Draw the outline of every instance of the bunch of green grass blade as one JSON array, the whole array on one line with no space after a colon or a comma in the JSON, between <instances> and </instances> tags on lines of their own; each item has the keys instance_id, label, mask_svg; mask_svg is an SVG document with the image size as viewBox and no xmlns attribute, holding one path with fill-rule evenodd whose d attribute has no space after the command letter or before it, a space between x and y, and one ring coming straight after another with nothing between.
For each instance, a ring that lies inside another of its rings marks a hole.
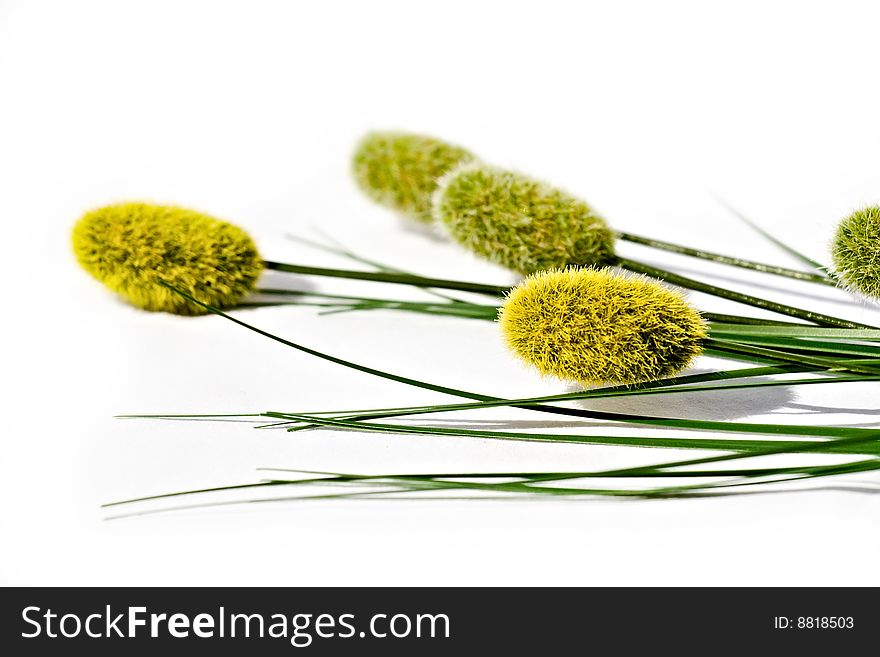
<instances>
[{"instance_id":1,"label":"bunch of green grass blade","mask_svg":"<svg viewBox=\"0 0 880 657\"><path fill-rule=\"evenodd\" d=\"M880 372L877 368L880 346L873 346L880 338L880 330L833 329L817 327L793 327L714 325L711 329L746 346L782 337L787 349L756 350L754 359L765 364L761 367L745 368L664 378L635 386L627 385L512 400L499 398L395 374L336 357L272 334L196 300L182 290L173 291L238 325L291 348L351 369L419 388L474 400L470 403L313 413L303 412L286 413L270 412L255 415L284 420L283 425L300 425L297 430L318 425L358 428L357 422L389 417L506 406L562 415L686 429L826 437L859 433L860 429L743 423L634 416L544 405L545 403L620 396L683 393L778 386L863 382L879 380ZM771 375L805 373L814 375L805 379L767 381L754 379ZM437 429L453 435L475 435L483 437L504 437L512 434L505 432L490 436L483 432ZM362 428L369 430L392 429L406 433L411 431L402 426L386 427L366 423ZM813 348L822 349L823 357L814 359L801 353ZM527 439L535 434L524 434L516 439ZM736 384L721 383L729 380L743 380ZM162 415L150 417L195 417ZM591 442L586 438L575 442ZM201 415L200 417L230 417Z\"/></svg>"},{"instance_id":2,"label":"bunch of green grass blade","mask_svg":"<svg viewBox=\"0 0 880 657\"><path fill-rule=\"evenodd\" d=\"M728 453L687 465L782 453L863 454L873 458L842 465L699 472L728 482L642 489L620 488L587 489L547 484L587 478L697 476L692 472L668 474L681 462L642 469L601 473L464 473L450 483L447 475L322 476L320 483L386 487L397 493L448 490L537 495L669 495L757 484L769 477L790 480L874 469L880 450L877 432L860 428L761 424L652 417L567 408L556 403L593 398L784 386L878 381L880 370L880 330L723 290L718 294L810 322L803 324L697 312L679 293L645 277L646 268L613 255L613 235L588 205L542 183L480 164L467 152L424 137L415 146L411 135L386 136L382 158L398 158L391 170L369 152L377 137L367 137L355 159L363 185L395 185L407 188L373 195L375 199L426 220L426 207L476 250L530 276L511 291L502 286L420 277L338 250L378 271L340 270L263 261L250 237L237 226L180 207L130 203L107 206L86 214L74 228L74 250L85 269L137 307L183 314L213 313L292 348L360 372L468 400L464 403L324 412L272 411L248 415L272 419L270 426L296 431L325 427L357 431L626 446L720 450ZM389 309L489 320L500 317L500 330L511 351L544 374L579 383L612 383L613 387L517 399L504 399L399 375L351 362L276 336L223 312L224 308L285 304L319 305L326 311ZM681 430L750 434L750 439L581 435L474 430L439 426L376 422L380 419L506 406L551 414ZM880 232L880 210L867 208L842 221L833 251L837 274L801 278L815 282L840 281L868 296L877 296L880 282L870 250ZM443 298L430 303L255 288L258 276L264 268L294 273L413 285ZM678 375L701 354L759 364L755 367L691 375ZM678 252L785 276L792 271L660 243ZM506 298L502 305L465 302L437 290L456 290ZM702 291L721 289L654 269L647 273ZM517 227L531 210L527 223L536 223L555 239L534 241L532 226L521 232ZM576 268L572 264L615 265L643 275L626 275L608 267ZM809 442L763 439L765 434L807 437ZM765 376L804 373L805 378L766 380ZM261 485L300 485L303 481L273 480ZM270 296L271 301L250 301L252 291ZM503 484L486 484L486 478L515 478Z\"/></svg>"},{"instance_id":3,"label":"bunch of green grass blade","mask_svg":"<svg viewBox=\"0 0 880 657\"><path fill-rule=\"evenodd\" d=\"M410 435L438 435L509 440L724 451L724 455L663 464L649 467L604 472L427 474L374 476L324 473L318 479L292 480L275 478L267 482L169 494L126 501L132 503L203 492L308 484L370 486L379 490L319 496L337 498L434 491L554 496L610 495L647 497L704 494L717 490L817 478L875 470L880 464L880 431L848 427L826 427L728 422L634 416L549 405L561 401L615 396L659 394L771 386L876 381L878 376L835 374L798 380L752 381L717 386L718 381L786 373L823 371L819 368L790 363L665 379L635 388L625 386L521 399L503 399L400 376L352 363L297 344L261 330L216 309L206 308L244 327L300 351L363 372L421 388L475 400L467 403L398 408L366 409L331 412L269 412L237 417L266 417L276 422L268 426L299 430L320 427ZM707 431L806 437L809 441L675 437L615 436L487 431L423 425L375 423L375 419L495 407L509 406L547 413L693 431ZM803 453L866 455L871 457L825 466L803 465L735 470L693 470L692 466L754 457ZM547 485L553 482L599 478L629 482L634 478L670 478L701 477L712 481L692 484L643 488L623 487L590 488ZM832 344L842 337L872 343L880 340L880 331L859 331L803 327L802 339L822 338ZM773 327L749 327L744 337L771 332ZM162 416L135 417L213 417L226 420L231 416ZM501 484L485 483L485 479L515 479Z\"/></svg>"},{"instance_id":4,"label":"bunch of green grass blade","mask_svg":"<svg viewBox=\"0 0 880 657\"><path fill-rule=\"evenodd\" d=\"M832 465L797 465L771 468L725 467L722 463L741 459L790 453L796 446L805 452L810 451L815 442L779 447L769 446L746 455L736 454L668 462L652 465L601 471L423 473L366 475L269 468L276 475L258 482L181 491L108 503L103 508L114 509L114 518L130 517L163 511L295 500L344 499L424 499L429 494L428 499L486 499L492 497L525 499L573 499L587 497L664 498L745 493L758 486L760 491L776 484L790 484L836 476L877 471L880 467L880 458L859 459ZM175 507L130 511L116 510L133 504L161 501L210 493L253 491L274 491L280 488L284 495L187 504ZM878 440L880 432L874 432L872 437L834 440L841 448ZM352 492L317 494L307 492L309 487L344 487ZM635 482L645 482L640 486L623 486L618 482Z\"/></svg>"},{"instance_id":5,"label":"bunch of green grass blade","mask_svg":"<svg viewBox=\"0 0 880 657\"><path fill-rule=\"evenodd\" d=\"M639 390L602 390L558 396L543 400L534 398L526 400L491 400L483 396L425 383L355 366L358 369L422 387L448 393L485 400L489 403L471 405L471 407L520 404L528 408L549 412L632 422L639 424L651 424L686 428L720 430L754 433L762 431L795 435L819 436L838 435L839 431L832 428L822 430L812 427L778 427L770 425L753 425L734 423L725 423L621 416L612 414L604 414L552 407L541 408L533 402L568 398L572 399L617 394L649 394L650 388ZM714 446L704 441L689 439L677 442L634 438L628 441L618 437L603 441L600 437L585 437L579 441L576 437L526 434L515 435L504 432L487 433L462 430L449 430L425 428L422 433L444 433L448 435L468 435L525 440L560 440L568 442L582 442L590 444L609 444L669 447L691 446L702 449L732 449L736 445L728 441L716 442ZM809 369L793 363L779 366L706 375L683 377L681 381L666 380L658 383L669 386L719 378L736 378L748 375L752 376ZM808 341L818 337L834 340L842 337L869 340L880 338L877 332L866 331L856 332L845 330L811 329L805 327L799 331ZM346 426L345 421L289 414L268 413L267 416L292 421L307 421L319 426ZM373 424L358 426L349 421L347 428L357 428L370 431L393 431L397 433L418 433L417 429L400 426L380 426ZM760 338L766 333L779 333L770 327L753 327L747 331L745 327L735 327L739 338L747 338L753 335ZM403 414L399 409L392 413L384 409L379 416L413 414L417 409L404 409ZM790 385L798 382L757 382L753 385ZM439 407L420 408L418 412L436 412L443 409ZM822 383L825 379L809 379L799 383ZM353 365L329 356L330 360L351 366ZM782 447L787 451L797 451L794 445ZM854 379L838 377L829 381L845 381ZM458 405L446 409L459 411L464 406ZM758 444L746 445L751 449L762 446ZM693 387L686 389L682 387L679 391L695 391ZM822 347L830 350L836 347L832 344ZM306 348L309 353L324 356ZM232 320L238 323L250 327L239 320ZM870 442L858 436L860 442ZM362 415L357 420L369 419ZM213 312L217 309L205 308ZM726 327L718 327L723 332ZM847 434L848 430L840 430Z\"/></svg>"}]
</instances>

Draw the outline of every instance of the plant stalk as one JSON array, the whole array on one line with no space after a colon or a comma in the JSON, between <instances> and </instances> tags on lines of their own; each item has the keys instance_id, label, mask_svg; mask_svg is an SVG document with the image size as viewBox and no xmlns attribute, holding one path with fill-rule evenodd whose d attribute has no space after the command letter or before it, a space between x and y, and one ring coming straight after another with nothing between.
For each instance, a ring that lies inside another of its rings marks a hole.
<instances>
[{"instance_id":1,"label":"plant stalk","mask_svg":"<svg viewBox=\"0 0 880 657\"><path fill-rule=\"evenodd\" d=\"M805 310L730 290L682 276L661 268L624 258L615 257L613 264L634 272L644 274L667 282L682 287L777 313L804 320L820 326L848 328L874 328L870 326L838 318L813 311Z\"/></svg>"},{"instance_id":2,"label":"plant stalk","mask_svg":"<svg viewBox=\"0 0 880 657\"><path fill-rule=\"evenodd\" d=\"M437 279L401 273L387 272L369 272L296 265L269 261L264 261L266 269L299 274L370 281L411 285L419 287L447 289L484 294L499 297L504 295L508 291L509 287L443 279Z\"/></svg>"},{"instance_id":3,"label":"plant stalk","mask_svg":"<svg viewBox=\"0 0 880 657\"><path fill-rule=\"evenodd\" d=\"M818 274L805 272L749 260L720 254L667 242L626 232L617 232L616 236L622 240L678 254L701 259L735 267L812 283L820 284L837 288L837 282L832 278Z\"/></svg>"}]
</instances>

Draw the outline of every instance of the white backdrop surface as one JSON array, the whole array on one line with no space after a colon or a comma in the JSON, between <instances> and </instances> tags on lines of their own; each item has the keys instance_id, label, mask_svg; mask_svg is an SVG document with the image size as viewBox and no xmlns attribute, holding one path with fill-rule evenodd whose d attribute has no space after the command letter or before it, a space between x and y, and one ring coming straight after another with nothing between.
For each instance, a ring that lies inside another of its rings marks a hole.
<instances>
[{"instance_id":1,"label":"white backdrop surface","mask_svg":"<svg viewBox=\"0 0 880 657\"><path fill-rule=\"evenodd\" d=\"M590 200L615 227L755 259L795 264L726 211L712 195L724 196L788 243L824 261L835 222L855 207L880 200L880 177L876 32L880 11L874 3L422 2L63 2L2 0L0 8L0 207L4 233L3 426L0 448L0 584L239 584L243 585L428 584L879 584L878 475L864 475L787 492L680 500L477 501L473 500L277 502L194 510L108 521L99 504L128 497L259 480L261 466L362 473L590 469L656 462L700 453L319 431L299 434L253 430L248 424L113 419L115 414L334 409L452 401L311 359L213 317L185 318L139 312L120 303L76 266L69 248L70 225L86 210L115 200L140 199L191 206L247 227L268 259L332 266L347 262L288 240L288 232L314 237L318 228L363 255L429 275L504 283L515 279L373 206L354 188L347 171L353 142L369 128L395 128L431 133L464 144L485 158L553 181ZM491 323L387 313L319 315L311 308L241 310L247 321L307 345L389 371L497 395L524 396L566 387L540 378L507 356ZM591 408L715 419L877 426L877 384L844 385L594 403ZM880 312L838 291L799 285L625 246L624 252L780 300L871 323L880 323ZM547 418L510 409L451 416L466 426L543 427ZM367 284L286 277L285 285L419 298L419 292ZM742 309L695 293L695 304L722 312ZM600 428L608 432L664 435L662 431Z\"/></svg>"}]
</instances>

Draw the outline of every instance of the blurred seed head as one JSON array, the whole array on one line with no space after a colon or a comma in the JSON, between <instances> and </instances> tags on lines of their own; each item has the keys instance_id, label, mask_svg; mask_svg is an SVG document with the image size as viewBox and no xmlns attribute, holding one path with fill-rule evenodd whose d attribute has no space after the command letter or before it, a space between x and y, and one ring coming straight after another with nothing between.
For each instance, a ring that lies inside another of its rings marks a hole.
<instances>
[{"instance_id":1,"label":"blurred seed head","mask_svg":"<svg viewBox=\"0 0 880 657\"><path fill-rule=\"evenodd\" d=\"M450 170L463 162L473 160L473 155L464 149L424 135L395 132L373 132L366 135L357 146L354 153L352 170L356 182L367 195L379 203L412 218L427 223L432 222L431 207L431 198L439 179Z\"/></svg>"},{"instance_id":2,"label":"blurred seed head","mask_svg":"<svg viewBox=\"0 0 880 657\"><path fill-rule=\"evenodd\" d=\"M478 255L507 268L523 274L572 265L606 265L614 256L613 233L602 218L586 203L556 188L517 173L479 164L465 164L449 173L441 182L435 194L433 207L436 220L444 224L454 239Z\"/></svg>"},{"instance_id":3,"label":"blurred seed head","mask_svg":"<svg viewBox=\"0 0 880 657\"><path fill-rule=\"evenodd\" d=\"M854 212L839 223L832 245L832 258L837 276L849 288L869 298L880 299L880 206L870 206Z\"/></svg>"}]
</instances>

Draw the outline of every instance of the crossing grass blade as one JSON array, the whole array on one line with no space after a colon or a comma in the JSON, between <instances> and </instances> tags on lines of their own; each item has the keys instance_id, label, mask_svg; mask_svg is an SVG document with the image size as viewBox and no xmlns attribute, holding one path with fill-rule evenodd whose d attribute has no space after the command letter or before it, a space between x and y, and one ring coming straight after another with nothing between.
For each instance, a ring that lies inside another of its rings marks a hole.
<instances>
[{"instance_id":1,"label":"crossing grass blade","mask_svg":"<svg viewBox=\"0 0 880 657\"><path fill-rule=\"evenodd\" d=\"M829 284L837 285L838 282L835 276L823 265L815 260L810 258L774 236L744 214L727 201L716 194L713 194L716 200L732 214L749 227L770 242L791 256L805 264L811 269L826 277Z\"/></svg>"},{"instance_id":2,"label":"crossing grass blade","mask_svg":"<svg viewBox=\"0 0 880 657\"><path fill-rule=\"evenodd\" d=\"M284 420L306 422L319 426L377 433L427 435L509 440L516 441L660 448L714 450L746 452L769 448L784 448L792 453L802 451L795 441L747 440L696 438L663 438L632 436L615 436L532 432L494 431L447 427L379 423L356 420L319 417L287 413L267 412L265 416ZM819 427L816 432L806 432L803 427L793 426L791 433L780 431L772 433L779 435L814 436L839 436L860 437L878 434L875 430L844 427ZM834 445L834 441L828 441L828 446L809 442L811 452L829 453L852 452L853 446L841 447ZM880 455L880 442L858 443L855 453Z\"/></svg>"},{"instance_id":3,"label":"crossing grass blade","mask_svg":"<svg viewBox=\"0 0 880 657\"><path fill-rule=\"evenodd\" d=\"M383 485L390 484L398 487L381 493L463 490L539 496L599 496L654 497L702 495L717 489L780 483L879 470L880 459L865 459L830 465L739 469L670 471L671 469L787 453L794 447L804 452L816 450L820 446L816 442L757 450L746 454L732 454L603 471L545 472L530 473L514 472L491 472L376 475L321 473L321 476L302 479L276 479L255 483L187 490L129 499L105 504L104 509L146 502L152 502L192 495L285 486L366 484ZM548 483L579 479L690 478L696 477L722 477L720 482L657 487L651 489L547 487ZM880 431L874 431L871 436L833 440L837 447L854 446L862 442L876 442L880 437ZM286 501L276 498L213 503L206 505L191 505L186 508L235 504ZM309 496L287 499L350 499L360 494L343 494L336 496ZM519 481L494 484L481 481L460 481L493 479L512 478ZM151 511L115 516L120 517L166 511L175 509L159 509Z\"/></svg>"},{"instance_id":4,"label":"crossing grass blade","mask_svg":"<svg viewBox=\"0 0 880 657\"><path fill-rule=\"evenodd\" d=\"M322 243L292 234L287 234L287 239L351 260L374 268L381 272L415 275L414 273L368 258L359 255L342 246L332 238L318 229L314 229L326 239L336 244L335 245ZM433 296L455 303L465 304L470 302L432 288L421 288Z\"/></svg>"},{"instance_id":5,"label":"crossing grass blade","mask_svg":"<svg viewBox=\"0 0 880 657\"><path fill-rule=\"evenodd\" d=\"M510 406L554 414L643 425L685 429L748 433L818 436L848 435L854 429L829 427L809 427L760 423L744 423L668 418L607 412L542 405L532 401L526 402L509 400L423 381L394 374L348 361L298 344L262 330L195 299L190 295L167 284L162 284L202 307L243 327L302 352L364 373L420 388L473 400L478 403L466 404L438 405L424 408L423 413L495 406ZM390 415L373 413L351 419L362 420L386 418ZM774 327L745 327L752 329L769 329ZM397 412L396 416L410 414Z\"/></svg>"},{"instance_id":6,"label":"crossing grass blade","mask_svg":"<svg viewBox=\"0 0 880 657\"><path fill-rule=\"evenodd\" d=\"M654 441L679 441L653 444L668 447L698 446L705 449L724 449L725 455L657 465L651 468L673 476L667 469L766 455L810 452L823 453L848 453L853 448L860 453L875 453L880 431L846 427L814 427L664 418L599 412L534 404L536 399L558 401L563 397L582 395L646 394L652 391L636 389L603 390L516 400L507 400L400 376L364 366L311 349L263 331L195 299L185 293L166 284L171 289L208 310L257 333L308 354L369 374L426 389L476 400L466 404L451 404L420 407L418 413L426 413L496 406L512 406L561 414L672 428L832 438L828 440L795 441L735 440L714 442L710 439L692 439L658 438ZM841 465L787 472L778 469L756 469L736 475L746 480L723 483L664 487L647 490L618 489L546 488L548 480L572 475L541 474L541 487L536 486L534 481L516 484L499 484L492 487L492 491L530 493L541 495L607 495L640 496L673 495L703 492L721 486L727 487L750 485L752 479L771 476L786 480L873 469L880 458ZM563 440L556 434L518 434L514 432L490 432L455 428L373 423L363 421L370 416L339 418L292 414L277 414L267 413L267 417L306 422L315 425L360 430L494 438ZM769 374L816 370L815 366L793 363L785 363L766 367L677 378L689 380L690 386L681 386L682 390L698 388L696 377L706 377L705 381L742 377L745 372ZM416 486L411 477L401 490L408 491L449 486L447 482L438 483L435 479L418 480ZM633 468L607 472L600 476L631 476L650 472ZM748 326L744 328L761 337L783 327ZM850 337L853 330L829 334L827 329L818 335L823 338ZM665 390L677 389L677 384L658 382L653 395ZM746 381L738 385L767 384L784 384L780 382ZM393 412L397 416L414 414L413 407ZM849 375L845 380L864 381L868 377ZM633 446L649 438L630 437ZM595 436L565 436L569 438L602 439ZM621 437L607 437L610 441L598 444L612 444L610 440L627 440ZM844 377L836 376L826 380L842 382ZM703 471L708 476L717 476L717 471ZM288 482L268 482L264 485L281 485ZM480 483L477 489L484 493L486 484ZM865 331L856 331L861 339L865 339ZM265 484L252 484L245 487L252 488ZM229 490L222 486L212 491ZM699 476L690 471L685 476ZM190 491L170 495L191 494ZM150 499L161 499L168 496L158 496ZM742 326L734 325L736 329L743 330ZM639 446L650 446L642 442Z\"/></svg>"},{"instance_id":7,"label":"crossing grass blade","mask_svg":"<svg viewBox=\"0 0 880 657\"><path fill-rule=\"evenodd\" d=\"M789 278L802 281L830 286L836 286L836 282L822 274L811 273L725 255L694 248L679 245L651 238L618 231L616 234L619 239L678 254L701 259L726 265Z\"/></svg>"},{"instance_id":8,"label":"crossing grass blade","mask_svg":"<svg viewBox=\"0 0 880 657\"><path fill-rule=\"evenodd\" d=\"M772 336L794 338L811 338L834 339L871 342L880 340L880 330L872 329L854 329L810 326L804 325L774 326L742 325L738 324L710 323L709 328L711 334L715 336L730 336L730 339L741 339L745 336Z\"/></svg>"}]
</instances>

